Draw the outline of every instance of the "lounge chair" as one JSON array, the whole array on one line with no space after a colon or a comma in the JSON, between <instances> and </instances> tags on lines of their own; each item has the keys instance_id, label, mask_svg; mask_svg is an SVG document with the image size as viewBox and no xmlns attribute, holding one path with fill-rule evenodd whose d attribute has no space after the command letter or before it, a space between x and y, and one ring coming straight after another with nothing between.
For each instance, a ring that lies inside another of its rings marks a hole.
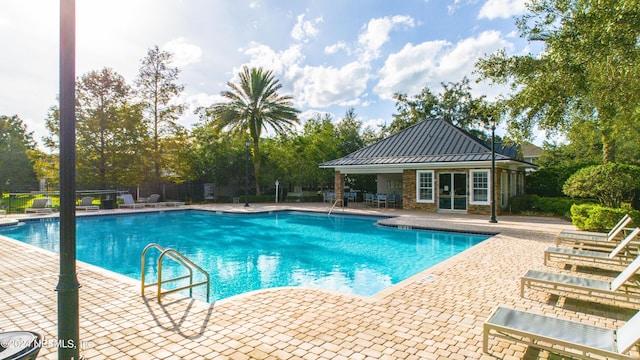
<instances>
[{"instance_id":1,"label":"lounge chair","mask_svg":"<svg viewBox=\"0 0 640 360\"><path fill-rule=\"evenodd\" d=\"M144 206L147 207L154 207L165 206L165 204L161 202L159 202L160 196L159 194L153 194L149 196L144 203Z\"/></svg>"},{"instance_id":2,"label":"lounge chair","mask_svg":"<svg viewBox=\"0 0 640 360\"><path fill-rule=\"evenodd\" d=\"M185 204L184 202L174 201L169 201L159 202L160 196L161 195L157 194L152 194L147 200L144 204L145 206L149 207L153 207L174 206L180 206Z\"/></svg>"},{"instance_id":3,"label":"lounge chair","mask_svg":"<svg viewBox=\"0 0 640 360\"><path fill-rule=\"evenodd\" d=\"M124 194L119 197L125 202L122 204L118 204L119 209L120 208L132 208L134 209L139 208L144 208L146 204L142 203L136 203L133 198L131 194Z\"/></svg>"},{"instance_id":4,"label":"lounge chair","mask_svg":"<svg viewBox=\"0 0 640 360\"><path fill-rule=\"evenodd\" d=\"M94 199L93 197L83 197L80 202L80 204L76 206L76 210L87 210L85 211L92 210L98 210L100 209L98 205L94 205L92 204Z\"/></svg>"},{"instance_id":5,"label":"lounge chair","mask_svg":"<svg viewBox=\"0 0 640 360\"><path fill-rule=\"evenodd\" d=\"M625 306L640 307L640 284L634 276L640 269L640 256L637 256L613 281L607 281L570 275L530 270L521 278L521 296L524 298L525 288L534 288L561 296L565 296L573 298L581 298L588 301L610 301L622 304Z\"/></svg>"},{"instance_id":6,"label":"lounge chair","mask_svg":"<svg viewBox=\"0 0 640 360\"><path fill-rule=\"evenodd\" d=\"M567 244L570 246L579 246L584 250L588 249L595 250L600 250L604 247L608 247L611 248L616 246L614 239L621 235L626 226L632 221L632 218L627 214L607 233L593 232L573 230L564 230L559 233L556 242L556 246L559 247L563 244Z\"/></svg>"},{"instance_id":7,"label":"lounge chair","mask_svg":"<svg viewBox=\"0 0 640 360\"><path fill-rule=\"evenodd\" d=\"M550 262L556 261L571 265L583 265L597 267L605 266L608 268L623 268L629 265L638 254L638 243L632 244L640 232L640 228L635 228L625 239L618 244L618 246L608 253L597 251L581 250L565 248L550 247L545 250L544 263L546 265ZM633 246L635 249L631 249Z\"/></svg>"},{"instance_id":8,"label":"lounge chair","mask_svg":"<svg viewBox=\"0 0 640 360\"><path fill-rule=\"evenodd\" d=\"M30 208L25 208L25 213L50 213L54 210L53 209L47 206L50 200L51 199L45 198L34 199Z\"/></svg>"},{"instance_id":9,"label":"lounge chair","mask_svg":"<svg viewBox=\"0 0 640 360\"><path fill-rule=\"evenodd\" d=\"M617 330L594 326L588 324L560 319L502 307L497 307L490 315L484 323L483 345L483 352L488 353L488 339L492 332L495 337L511 340L555 353L580 358L590 358L595 355L613 359L638 359L628 353L640 340L640 312L636 313L628 322Z\"/></svg>"}]
</instances>

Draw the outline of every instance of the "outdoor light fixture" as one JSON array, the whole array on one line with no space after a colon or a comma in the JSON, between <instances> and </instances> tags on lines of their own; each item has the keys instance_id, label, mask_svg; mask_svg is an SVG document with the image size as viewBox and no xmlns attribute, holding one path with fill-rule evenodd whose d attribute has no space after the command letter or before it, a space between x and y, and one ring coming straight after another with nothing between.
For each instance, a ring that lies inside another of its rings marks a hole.
<instances>
[{"instance_id":1,"label":"outdoor light fixture","mask_svg":"<svg viewBox=\"0 0 640 360\"><path fill-rule=\"evenodd\" d=\"M75 0L60 0L60 45L59 102L60 164L59 168L60 180L60 242L59 246L60 260L60 273L56 289L58 297L58 350L58 359L79 359L79 284L76 271L76 229L75 206L75 163L76 159L75 146L75 123L76 119L75 110L75 24Z\"/></svg>"},{"instance_id":2,"label":"outdoor light fixture","mask_svg":"<svg viewBox=\"0 0 640 360\"><path fill-rule=\"evenodd\" d=\"M246 150L245 155L245 184L245 207L249 207L248 196L248 188L249 187L248 170L249 167L248 162L249 154L250 140L246 138L245 143Z\"/></svg>"},{"instance_id":3,"label":"outdoor light fixture","mask_svg":"<svg viewBox=\"0 0 640 360\"><path fill-rule=\"evenodd\" d=\"M279 184L280 186L279 180L276 180L275 183L276 192L275 197L275 202L278 203L279 189Z\"/></svg>"},{"instance_id":4,"label":"outdoor light fixture","mask_svg":"<svg viewBox=\"0 0 640 360\"><path fill-rule=\"evenodd\" d=\"M495 121L491 115L488 119L491 127L491 173L490 188L490 192L491 200L490 198L491 208L491 214L490 223L497 223L496 215L495 200L495 131L496 125Z\"/></svg>"}]
</instances>

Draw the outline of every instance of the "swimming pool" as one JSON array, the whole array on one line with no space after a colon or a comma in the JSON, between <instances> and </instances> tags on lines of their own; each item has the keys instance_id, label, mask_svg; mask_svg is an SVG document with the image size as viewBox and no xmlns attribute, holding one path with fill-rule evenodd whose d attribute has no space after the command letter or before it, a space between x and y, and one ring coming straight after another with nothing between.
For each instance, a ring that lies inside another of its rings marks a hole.
<instances>
[{"instance_id":1,"label":"swimming pool","mask_svg":"<svg viewBox=\"0 0 640 360\"><path fill-rule=\"evenodd\" d=\"M324 214L296 212L276 212L246 215L190 210L112 216L78 217L77 222L77 259L137 279L141 278L140 254L148 243L156 243L163 247L176 249L208 272L211 277L211 302L258 289L286 286L316 287L364 295L372 295L485 240L490 236L380 227L375 225L379 218L351 216L328 216ZM29 221L21 226L0 229L0 234L54 252L59 252L59 221ZM157 256L148 256L145 266L147 282L155 281ZM171 261L164 261L163 278L178 276L183 270ZM204 292L194 288L194 296L203 299Z\"/></svg>"}]
</instances>

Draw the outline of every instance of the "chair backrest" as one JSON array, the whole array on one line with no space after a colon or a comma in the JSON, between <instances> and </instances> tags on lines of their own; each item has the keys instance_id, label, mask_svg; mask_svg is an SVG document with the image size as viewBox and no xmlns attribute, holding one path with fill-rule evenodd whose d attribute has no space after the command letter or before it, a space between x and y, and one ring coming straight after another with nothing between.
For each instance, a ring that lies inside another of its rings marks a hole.
<instances>
[{"instance_id":1,"label":"chair backrest","mask_svg":"<svg viewBox=\"0 0 640 360\"><path fill-rule=\"evenodd\" d=\"M157 203L159 201L160 197L160 195L158 194L153 194L151 195L150 195L147 202L150 203Z\"/></svg>"},{"instance_id":2,"label":"chair backrest","mask_svg":"<svg viewBox=\"0 0 640 360\"><path fill-rule=\"evenodd\" d=\"M83 197L81 200L79 207L80 206L91 206L93 201L93 197Z\"/></svg>"},{"instance_id":3,"label":"chair backrest","mask_svg":"<svg viewBox=\"0 0 640 360\"><path fill-rule=\"evenodd\" d=\"M636 344L640 342L640 310L624 325L617 331L617 336L618 352L622 354L628 351Z\"/></svg>"},{"instance_id":4,"label":"chair backrest","mask_svg":"<svg viewBox=\"0 0 640 360\"><path fill-rule=\"evenodd\" d=\"M611 283L611 290L615 291L637 273L640 269L640 255L630 263Z\"/></svg>"},{"instance_id":5,"label":"chair backrest","mask_svg":"<svg viewBox=\"0 0 640 360\"><path fill-rule=\"evenodd\" d=\"M135 202L131 194L124 194L121 196L125 204L130 204L128 205L135 204Z\"/></svg>"},{"instance_id":6,"label":"chair backrest","mask_svg":"<svg viewBox=\"0 0 640 360\"><path fill-rule=\"evenodd\" d=\"M608 234L608 240L611 240L617 236L624 228L627 225L632 221L632 219L627 213L612 229Z\"/></svg>"},{"instance_id":7,"label":"chair backrest","mask_svg":"<svg viewBox=\"0 0 640 360\"><path fill-rule=\"evenodd\" d=\"M40 198L42 199L37 199L33 200L33 202L31 208L45 208L48 202L48 199L46 198Z\"/></svg>"},{"instance_id":8,"label":"chair backrest","mask_svg":"<svg viewBox=\"0 0 640 360\"><path fill-rule=\"evenodd\" d=\"M612 259L620 253L633 239L637 237L638 233L640 233L640 228L635 228L613 251L609 254L609 258Z\"/></svg>"}]
</instances>

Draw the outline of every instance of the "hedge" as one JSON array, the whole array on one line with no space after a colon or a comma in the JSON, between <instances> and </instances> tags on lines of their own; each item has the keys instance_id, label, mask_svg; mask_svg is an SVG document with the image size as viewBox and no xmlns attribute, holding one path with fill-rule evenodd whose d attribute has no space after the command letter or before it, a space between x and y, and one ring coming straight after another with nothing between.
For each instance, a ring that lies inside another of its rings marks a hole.
<instances>
[{"instance_id":1,"label":"hedge","mask_svg":"<svg viewBox=\"0 0 640 360\"><path fill-rule=\"evenodd\" d=\"M604 207L599 205L591 204L576 204L571 207L571 219L574 226L581 230L601 232L608 232L614 227L625 214L629 214L633 220L630 226L638 226L635 224L640 224L640 211L629 209Z\"/></svg>"},{"instance_id":2,"label":"hedge","mask_svg":"<svg viewBox=\"0 0 640 360\"><path fill-rule=\"evenodd\" d=\"M588 200L578 200L566 197L543 197L536 195L521 195L512 197L509 200L509 205L511 213L522 213L529 212L545 214L570 218L572 205L578 203L582 204L588 202Z\"/></svg>"}]
</instances>

